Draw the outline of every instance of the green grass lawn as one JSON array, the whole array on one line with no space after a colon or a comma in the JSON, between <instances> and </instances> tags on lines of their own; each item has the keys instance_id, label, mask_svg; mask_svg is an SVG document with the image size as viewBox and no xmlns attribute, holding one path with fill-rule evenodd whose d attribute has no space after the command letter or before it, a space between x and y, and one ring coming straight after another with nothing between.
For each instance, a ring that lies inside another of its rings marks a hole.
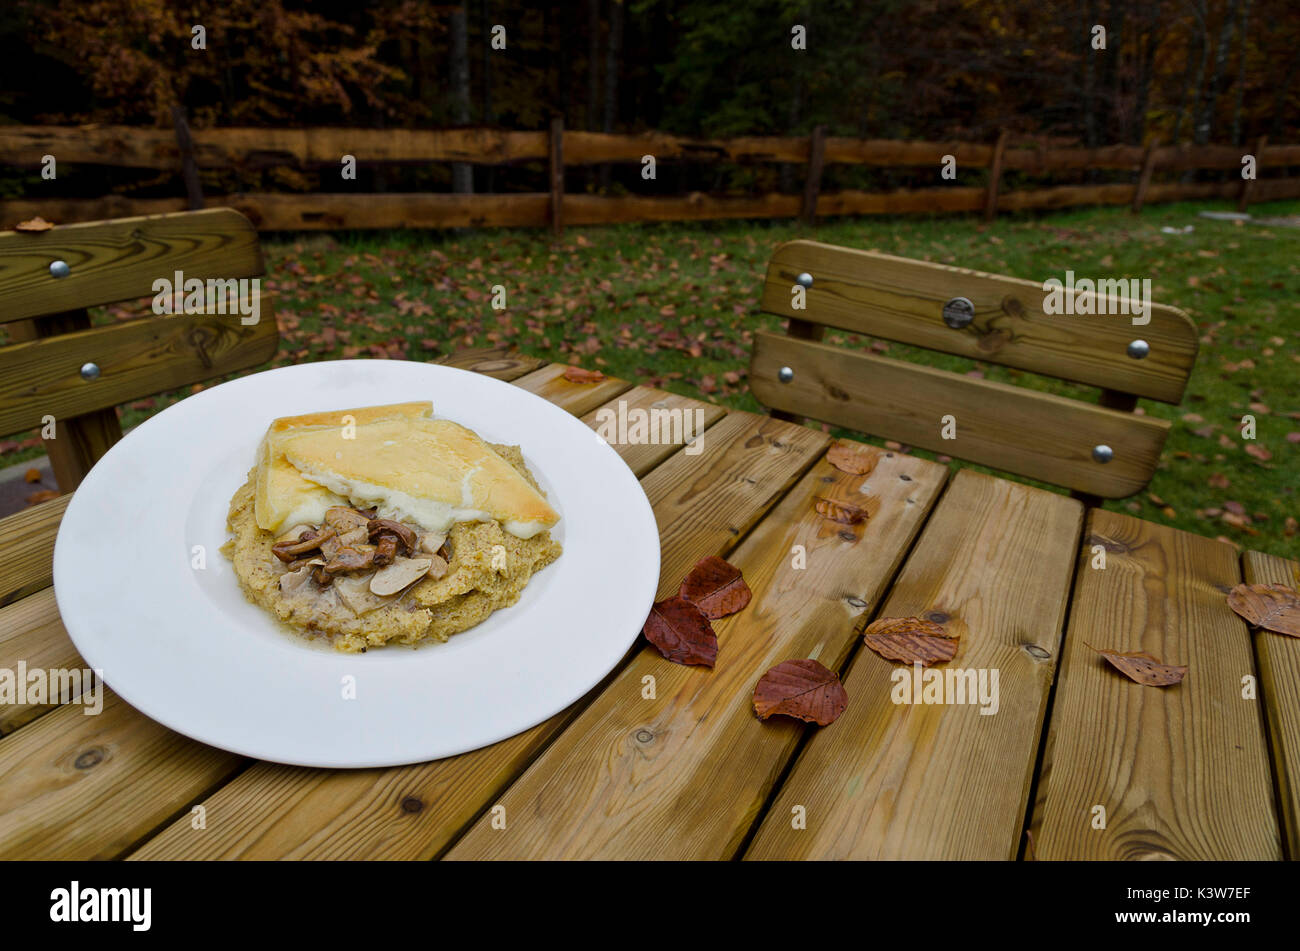
<instances>
[{"instance_id":1,"label":"green grass lawn","mask_svg":"<svg viewBox=\"0 0 1300 951\"><path fill-rule=\"evenodd\" d=\"M1227 209L1218 202L1149 206L1138 218L1121 209L1094 209L1041 216L1005 216L989 226L972 217L831 219L812 231L790 223L668 224L569 229L558 246L541 230L494 230L462 233L374 232L268 238L265 242L268 272L264 285L284 339L274 365L361 356L428 360L462 347L512 343L528 352L744 409L759 410L745 380L752 330L778 327L779 321L756 310L765 264L775 244L798 236L1043 281L1071 269L1079 276L1152 278L1154 300L1187 310L1201 331L1202 350L1181 407L1141 400L1142 411L1175 422L1149 493L1106 506L1259 550L1300 558L1296 519L1300 433L1300 229L1200 219L1197 211ZM1049 391L1094 398L1096 390L877 341L876 351ZM171 393L124 408L123 422L130 426L179 396ZM28 436L0 444L8 463L39 453ZM1300 201L1252 207L1256 218L1300 213ZM1241 416L1255 415L1258 439L1240 439ZM492 309L492 287L506 287L507 309ZM112 308L97 319L121 319L132 309ZM866 339L841 334L827 339L866 346Z\"/></svg>"}]
</instances>

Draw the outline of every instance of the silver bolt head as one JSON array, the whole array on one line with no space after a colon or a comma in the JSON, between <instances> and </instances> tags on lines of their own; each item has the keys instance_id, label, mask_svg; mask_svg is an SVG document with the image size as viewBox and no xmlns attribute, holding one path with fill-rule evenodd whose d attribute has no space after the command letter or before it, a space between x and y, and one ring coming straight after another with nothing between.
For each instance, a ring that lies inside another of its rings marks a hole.
<instances>
[{"instance_id":1,"label":"silver bolt head","mask_svg":"<svg viewBox=\"0 0 1300 951\"><path fill-rule=\"evenodd\" d=\"M49 270L52 276L56 278L62 278L70 275L70 267L67 262L60 260L54 260L49 266Z\"/></svg>"},{"instance_id":2,"label":"silver bolt head","mask_svg":"<svg viewBox=\"0 0 1300 951\"><path fill-rule=\"evenodd\" d=\"M944 304L942 310L942 318L945 324L953 329L963 329L972 323L975 313L974 304L966 297L954 297Z\"/></svg>"},{"instance_id":3,"label":"silver bolt head","mask_svg":"<svg viewBox=\"0 0 1300 951\"><path fill-rule=\"evenodd\" d=\"M1136 360L1144 359L1150 354L1150 346L1147 341L1140 339L1135 339L1128 344L1126 352L1129 357Z\"/></svg>"},{"instance_id":4,"label":"silver bolt head","mask_svg":"<svg viewBox=\"0 0 1300 951\"><path fill-rule=\"evenodd\" d=\"M1112 461L1114 454L1113 449L1107 445L1103 444L1099 444L1092 449L1092 457L1096 462L1104 464Z\"/></svg>"},{"instance_id":5,"label":"silver bolt head","mask_svg":"<svg viewBox=\"0 0 1300 951\"><path fill-rule=\"evenodd\" d=\"M789 383L793 380L794 374L793 369L787 366L782 366L778 372L778 378L781 383Z\"/></svg>"},{"instance_id":6,"label":"silver bolt head","mask_svg":"<svg viewBox=\"0 0 1300 951\"><path fill-rule=\"evenodd\" d=\"M811 287L813 284L813 278L811 274L807 272L801 272L796 278L796 283L802 286L806 289Z\"/></svg>"},{"instance_id":7,"label":"silver bolt head","mask_svg":"<svg viewBox=\"0 0 1300 951\"><path fill-rule=\"evenodd\" d=\"M93 362L86 362L80 369L80 376L87 381L95 380L100 376L101 371L98 365Z\"/></svg>"}]
</instances>

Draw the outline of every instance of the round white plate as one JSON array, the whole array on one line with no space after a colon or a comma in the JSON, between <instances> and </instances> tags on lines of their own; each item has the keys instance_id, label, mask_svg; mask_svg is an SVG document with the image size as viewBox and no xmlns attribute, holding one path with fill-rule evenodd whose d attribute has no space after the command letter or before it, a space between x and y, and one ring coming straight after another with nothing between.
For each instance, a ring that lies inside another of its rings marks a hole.
<instances>
[{"instance_id":1,"label":"round white plate","mask_svg":"<svg viewBox=\"0 0 1300 951\"><path fill-rule=\"evenodd\" d=\"M537 725L584 695L618 663L638 634L653 601L659 574L659 538L653 511L637 479L617 454L575 417L529 392L489 377L438 365L386 360L352 360L298 365L251 375L192 395L141 424L106 454L76 491L62 520L54 555L54 587L63 623L85 662L127 703L173 730L213 746L265 760L320 767L373 767L425 761L484 747ZM468 426L490 442L516 444L562 519L551 534L565 547L559 559L532 577L519 602L443 644L382 648L349 655L298 637L244 598L222 546L230 497L245 481L266 426L277 416L430 399L436 415Z\"/></svg>"}]
</instances>

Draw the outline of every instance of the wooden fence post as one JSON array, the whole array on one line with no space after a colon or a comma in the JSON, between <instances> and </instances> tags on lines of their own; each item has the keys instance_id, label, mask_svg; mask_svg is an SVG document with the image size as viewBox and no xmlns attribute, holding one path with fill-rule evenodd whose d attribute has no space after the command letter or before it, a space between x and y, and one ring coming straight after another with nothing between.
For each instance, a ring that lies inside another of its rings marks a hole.
<instances>
[{"instance_id":1,"label":"wooden fence post","mask_svg":"<svg viewBox=\"0 0 1300 951\"><path fill-rule=\"evenodd\" d=\"M560 239L563 229L562 209L564 190L563 140L564 130L564 122L562 117L556 117L551 120L550 133L550 168L551 224L554 238Z\"/></svg>"},{"instance_id":2,"label":"wooden fence post","mask_svg":"<svg viewBox=\"0 0 1300 951\"><path fill-rule=\"evenodd\" d=\"M811 135L809 145L809 158L802 213L802 220L804 224L811 227L815 224L816 206L820 190L824 161L825 136L826 125L817 125Z\"/></svg>"},{"instance_id":3,"label":"wooden fence post","mask_svg":"<svg viewBox=\"0 0 1300 951\"><path fill-rule=\"evenodd\" d=\"M1237 205L1237 212L1245 212L1255 185L1255 179L1243 179ZM1253 153L1255 160L1255 172L1257 178L1262 168L1261 156L1267 142L1267 135L1261 135L1256 142Z\"/></svg>"},{"instance_id":4,"label":"wooden fence post","mask_svg":"<svg viewBox=\"0 0 1300 951\"><path fill-rule=\"evenodd\" d=\"M1131 208L1133 214L1139 214L1144 204L1146 194L1152 178L1155 164L1156 151L1160 144L1159 138L1153 138L1146 148Z\"/></svg>"},{"instance_id":5,"label":"wooden fence post","mask_svg":"<svg viewBox=\"0 0 1300 951\"><path fill-rule=\"evenodd\" d=\"M1008 135L1007 131L1003 129L999 133L994 149L991 163L985 212L985 221L992 221L996 214L999 187L1002 170L1003 155Z\"/></svg>"},{"instance_id":6,"label":"wooden fence post","mask_svg":"<svg viewBox=\"0 0 1300 951\"><path fill-rule=\"evenodd\" d=\"M182 166L182 173L186 188L189 210L198 210L204 208L204 203L199 176L193 153L194 149L192 137L187 122L184 106L177 105L172 107L172 115Z\"/></svg>"}]
</instances>

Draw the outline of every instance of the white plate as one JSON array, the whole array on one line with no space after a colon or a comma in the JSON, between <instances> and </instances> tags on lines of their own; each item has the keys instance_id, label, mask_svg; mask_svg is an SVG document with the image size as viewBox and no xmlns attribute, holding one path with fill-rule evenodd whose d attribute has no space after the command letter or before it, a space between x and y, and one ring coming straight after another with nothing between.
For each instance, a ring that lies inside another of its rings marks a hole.
<instances>
[{"instance_id":1,"label":"white plate","mask_svg":"<svg viewBox=\"0 0 1300 951\"><path fill-rule=\"evenodd\" d=\"M518 733L556 714L591 689L620 661L636 637L654 599L659 573L659 538L653 511L637 479L618 455L575 417L531 393L492 378L439 365L387 360L354 360L306 364L259 373L202 391L148 419L109 451L75 492L61 524L54 555L54 587L63 623L81 655L127 703L166 726L204 743L263 760L322 767L370 767L421 762L480 748ZM221 555L229 499L246 478L269 420L289 414L430 399L436 416L463 423L491 442L516 444L562 518L552 534L565 548L560 558L533 577L518 603L443 644L373 649L363 654L344 654L297 637L243 597L228 559ZM203 546L207 567L195 568L195 546Z\"/></svg>"}]
</instances>

